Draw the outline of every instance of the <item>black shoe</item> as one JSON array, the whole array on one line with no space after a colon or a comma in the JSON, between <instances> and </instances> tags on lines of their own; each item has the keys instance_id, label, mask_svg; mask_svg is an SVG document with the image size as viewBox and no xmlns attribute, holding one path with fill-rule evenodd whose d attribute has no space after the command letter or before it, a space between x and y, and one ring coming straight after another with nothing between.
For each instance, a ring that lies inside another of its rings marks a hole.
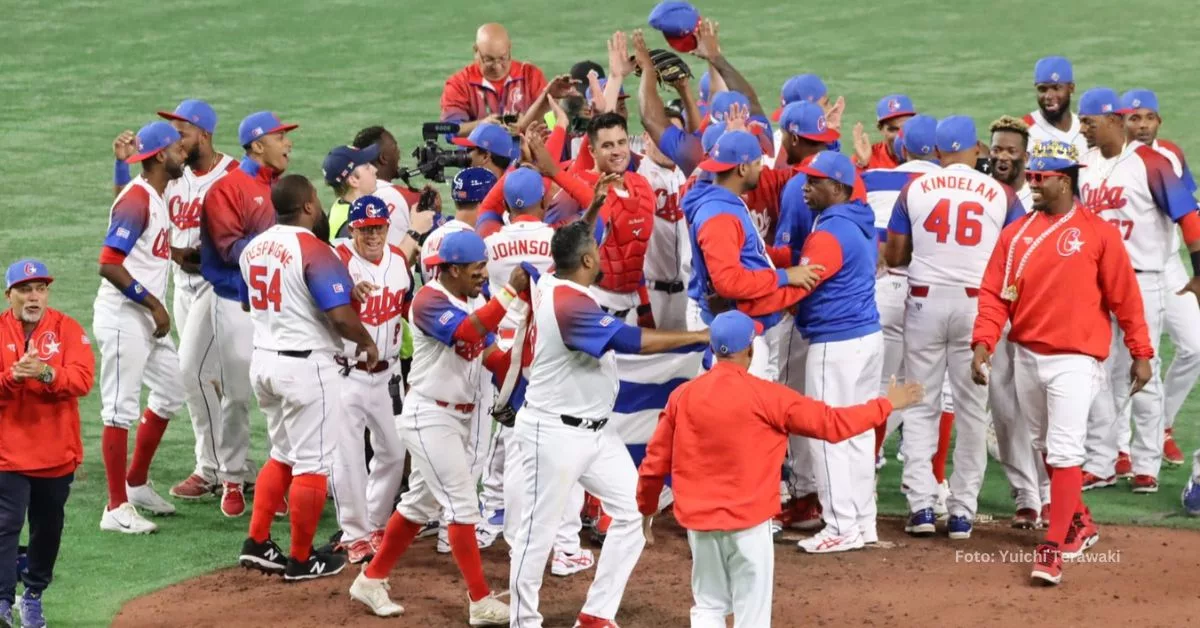
<instances>
[{"instance_id":1,"label":"black shoe","mask_svg":"<svg viewBox=\"0 0 1200 628\"><path fill-rule=\"evenodd\" d=\"M239 559L239 564L243 567L260 571L267 574L281 574L285 572L288 562L280 548L269 538L263 543L256 542L248 537L244 542Z\"/></svg>"},{"instance_id":2,"label":"black shoe","mask_svg":"<svg viewBox=\"0 0 1200 628\"><path fill-rule=\"evenodd\" d=\"M284 576L284 580L293 581L310 580L335 575L343 570L347 562L344 555L312 550L307 560L302 562L292 557L288 558Z\"/></svg>"}]
</instances>

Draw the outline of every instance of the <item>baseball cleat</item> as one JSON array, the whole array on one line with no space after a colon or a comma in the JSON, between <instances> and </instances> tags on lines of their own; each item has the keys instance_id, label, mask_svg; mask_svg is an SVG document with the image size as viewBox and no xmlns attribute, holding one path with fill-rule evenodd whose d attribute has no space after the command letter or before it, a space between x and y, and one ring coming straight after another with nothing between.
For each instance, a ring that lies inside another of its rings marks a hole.
<instances>
[{"instance_id":1,"label":"baseball cleat","mask_svg":"<svg viewBox=\"0 0 1200 628\"><path fill-rule=\"evenodd\" d=\"M595 565L595 558L594 554L591 550L581 549L577 552L572 554L555 550L551 567L551 573L556 576L563 577L569 576L586 570Z\"/></svg>"},{"instance_id":2,"label":"baseball cleat","mask_svg":"<svg viewBox=\"0 0 1200 628\"><path fill-rule=\"evenodd\" d=\"M485 549L492 546L495 542L502 534L502 528L495 528L485 524L476 527L476 540L478 549Z\"/></svg>"},{"instance_id":3,"label":"baseball cleat","mask_svg":"<svg viewBox=\"0 0 1200 628\"><path fill-rule=\"evenodd\" d=\"M282 550L269 538L260 544L251 538L246 538L239 556L239 564L243 567L256 570L268 574L281 574L285 572L288 562Z\"/></svg>"},{"instance_id":4,"label":"baseball cleat","mask_svg":"<svg viewBox=\"0 0 1200 628\"><path fill-rule=\"evenodd\" d=\"M437 521L431 521L424 524L420 531L418 533L416 538L419 539L427 538L431 536L437 535L441 524Z\"/></svg>"},{"instance_id":5,"label":"baseball cleat","mask_svg":"<svg viewBox=\"0 0 1200 628\"><path fill-rule=\"evenodd\" d=\"M216 488L216 484L208 481L199 475L193 474L187 478L174 486L169 490L169 494L173 497L180 499L191 500L201 499L213 494Z\"/></svg>"},{"instance_id":6,"label":"baseball cleat","mask_svg":"<svg viewBox=\"0 0 1200 628\"><path fill-rule=\"evenodd\" d=\"M1163 462L1171 466L1178 466L1184 464L1184 455L1175 441L1173 437L1173 428L1167 428L1164 435L1163 456Z\"/></svg>"},{"instance_id":7,"label":"baseball cleat","mask_svg":"<svg viewBox=\"0 0 1200 628\"><path fill-rule=\"evenodd\" d=\"M348 561L352 564L361 564L370 560L374 556L375 552L369 540L364 538L354 542L347 546L341 546L344 550Z\"/></svg>"},{"instance_id":8,"label":"baseball cleat","mask_svg":"<svg viewBox=\"0 0 1200 628\"><path fill-rule=\"evenodd\" d=\"M865 544L861 533L856 530L850 534L841 535L835 534L829 526L810 538L799 541L798 546L802 551L812 554L832 553L855 550L863 548Z\"/></svg>"},{"instance_id":9,"label":"baseball cleat","mask_svg":"<svg viewBox=\"0 0 1200 628\"><path fill-rule=\"evenodd\" d=\"M220 504L220 509L223 515L228 518L234 518L239 517L244 514L246 507L245 497L242 486L239 483L223 482L222 497Z\"/></svg>"},{"instance_id":10,"label":"baseball cleat","mask_svg":"<svg viewBox=\"0 0 1200 628\"><path fill-rule=\"evenodd\" d=\"M436 547L436 552L440 554L447 554L451 553L451 547L448 536L448 527L443 526L438 529Z\"/></svg>"},{"instance_id":11,"label":"baseball cleat","mask_svg":"<svg viewBox=\"0 0 1200 628\"><path fill-rule=\"evenodd\" d=\"M1136 475L1133 479L1131 484L1133 493L1146 494L1158 492L1158 481L1155 477L1148 475Z\"/></svg>"},{"instance_id":12,"label":"baseball cleat","mask_svg":"<svg viewBox=\"0 0 1200 628\"><path fill-rule=\"evenodd\" d=\"M1035 551L1035 558L1030 580L1035 584L1050 585L1056 585L1060 583L1062 578L1062 556L1057 547L1049 544L1040 544Z\"/></svg>"},{"instance_id":13,"label":"baseball cleat","mask_svg":"<svg viewBox=\"0 0 1200 628\"><path fill-rule=\"evenodd\" d=\"M378 529L373 531L372 531L368 537L368 541L372 549L372 554L378 553L380 548L382 545L385 533L383 529Z\"/></svg>"},{"instance_id":14,"label":"baseball cleat","mask_svg":"<svg viewBox=\"0 0 1200 628\"><path fill-rule=\"evenodd\" d=\"M471 601L469 605L469 626L507 626L510 621L510 612L509 605L498 599L496 593L492 593L477 601Z\"/></svg>"},{"instance_id":15,"label":"baseball cleat","mask_svg":"<svg viewBox=\"0 0 1200 628\"><path fill-rule=\"evenodd\" d=\"M1051 508L1049 503L1047 503L1042 506L1037 527L1040 528L1048 528L1050 524L1050 518Z\"/></svg>"},{"instance_id":16,"label":"baseball cleat","mask_svg":"<svg viewBox=\"0 0 1200 628\"><path fill-rule=\"evenodd\" d=\"M149 534L157 531L157 526L139 514L133 504L127 502L112 510L105 510L100 523L100 529L104 531L110 531L128 534Z\"/></svg>"},{"instance_id":17,"label":"baseball cleat","mask_svg":"<svg viewBox=\"0 0 1200 628\"><path fill-rule=\"evenodd\" d=\"M937 517L947 516L948 512L947 501L950 495L950 490L947 481L942 481L937 488L937 499L932 509Z\"/></svg>"},{"instance_id":18,"label":"baseball cleat","mask_svg":"<svg viewBox=\"0 0 1200 628\"><path fill-rule=\"evenodd\" d=\"M613 620L594 616L583 613L579 613L574 628L620 628Z\"/></svg>"},{"instance_id":19,"label":"baseball cleat","mask_svg":"<svg viewBox=\"0 0 1200 628\"><path fill-rule=\"evenodd\" d=\"M1200 516L1200 484L1194 477L1189 479L1182 493L1181 498L1182 503L1187 513L1192 516Z\"/></svg>"},{"instance_id":20,"label":"baseball cleat","mask_svg":"<svg viewBox=\"0 0 1200 628\"><path fill-rule=\"evenodd\" d=\"M1114 472L1117 477L1123 479L1129 479L1134 477L1134 473L1130 454L1123 452L1119 452L1115 465Z\"/></svg>"},{"instance_id":21,"label":"baseball cleat","mask_svg":"<svg viewBox=\"0 0 1200 628\"><path fill-rule=\"evenodd\" d=\"M790 529L805 531L816 531L824 525L822 518L822 510L817 494L809 494L792 500L780 516L780 520L783 525Z\"/></svg>"},{"instance_id":22,"label":"baseball cleat","mask_svg":"<svg viewBox=\"0 0 1200 628\"><path fill-rule=\"evenodd\" d=\"M969 539L971 535L973 527L972 521L968 517L959 515L951 515L947 523L949 539L960 540Z\"/></svg>"},{"instance_id":23,"label":"baseball cleat","mask_svg":"<svg viewBox=\"0 0 1200 628\"><path fill-rule=\"evenodd\" d=\"M1030 508L1023 508L1017 510L1011 522L1012 527L1018 529L1032 529L1037 526L1038 518L1038 510Z\"/></svg>"},{"instance_id":24,"label":"baseball cleat","mask_svg":"<svg viewBox=\"0 0 1200 628\"><path fill-rule=\"evenodd\" d=\"M905 528L905 532L913 536L920 537L927 537L933 535L936 531L936 516L932 508L925 508L911 514Z\"/></svg>"},{"instance_id":25,"label":"baseball cleat","mask_svg":"<svg viewBox=\"0 0 1200 628\"><path fill-rule=\"evenodd\" d=\"M318 551L314 549L310 551L310 556L306 561L300 561L293 557L288 558L283 578L288 581L299 581L316 579L335 575L343 570L346 565L346 558L338 554Z\"/></svg>"},{"instance_id":26,"label":"baseball cleat","mask_svg":"<svg viewBox=\"0 0 1200 628\"><path fill-rule=\"evenodd\" d=\"M1118 479L1115 474L1105 478L1100 477L1088 472L1084 472L1082 478L1082 490L1086 491L1089 490L1113 486L1117 483Z\"/></svg>"},{"instance_id":27,"label":"baseball cleat","mask_svg":"<svg viewBox=\"0 0 1200 628\"><path fill-rule=\"evenodd\" d=\"M18 611L21 622L22 628L46 628L47 624L43 613L41 596L33 597L27 590L20 599L18 603Z\"/></svg>"},{"instance_id":28,"label":"baseball cleat","mask_svg":"<svg viewBox=\"0 0 1200 628\"><path fill-rule=\"evenodd\" d=\"M1090 514L1081 514L1077 513L1074 517L1065 539L1064 543L1061 547L1061 555L1064 560L1073 560L1083 555L1084 551L1091 548L1099 541L1100 537L1098 530L1091 518Z\"/></svg>"},{"instance_id":29,"label":"baseball cleat","mask_svg":"<svg viewBox=\"0 0 1200 628\"><path fill-rule=\"evenodd\" d=\"M136 487L126 485L128 501L135 506L149 512L154 515L170 515L176 512L175 506L156 493L151 482L147 481L147 483Z\"/></svg>"},{"instance_id":30,"label":"baseball cleat","mask_svg":"<svg viewBox=\"0 0 1200 628\"><path fill-rule=\"evenodd\" d=\"M404 608L390 599L388 592L390 588L386 579L370 579L363 573L359 573L349 590L350 597L368 606L375 615L382 617L398 616L404 614Z\"/></svg>"}]
</instances>

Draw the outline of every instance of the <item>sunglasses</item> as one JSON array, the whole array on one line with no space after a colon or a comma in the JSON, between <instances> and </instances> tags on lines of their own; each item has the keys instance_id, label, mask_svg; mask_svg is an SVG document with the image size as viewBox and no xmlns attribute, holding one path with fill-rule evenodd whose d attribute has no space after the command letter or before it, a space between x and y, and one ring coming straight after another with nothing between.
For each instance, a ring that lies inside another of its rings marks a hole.
<instances>
[{"instance_id":1,"label":"sunglasses","mask_svg":"<svg viewBox=\"0 0 1200 628\"><path fill-rule=\"evenodd\" d=\"M1026 181L1031 184L1040 185L1047 180L1057 177L1062 177L1066 179L1067 175L1063 173L1050 171L1040 172L1035 172L1027 171L1025 174Z\"/></svg>"}]
</instances>

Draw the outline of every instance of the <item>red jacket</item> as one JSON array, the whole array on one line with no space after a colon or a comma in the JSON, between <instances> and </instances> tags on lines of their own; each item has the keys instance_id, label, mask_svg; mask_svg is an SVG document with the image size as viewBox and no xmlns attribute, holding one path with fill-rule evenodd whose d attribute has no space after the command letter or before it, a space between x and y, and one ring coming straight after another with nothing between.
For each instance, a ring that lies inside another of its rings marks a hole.
<instances>
[{"instance_id":1,"label":"red jacket","mask_svg":"<svg viewBox=\"0 0 1200 628\"><path fill-rule=\"evenodd\" d=\"M94 376L94 356L86 332L74 319L54 309L47 309L42 319L27 338L22 325L10 309L0 314L0 472L16 472L35 477L59 477L73 472L83 460L78 399L88 394L92 387ZM17 382L12 375L12 367L25 353L30 341L40 359L55 370L55 378L49 385L29 378Z\"/></svg>"},{"instance_id":2,"label":"red jacket","mask_svg":"<svg viewBox=\"0 0 1200 628\"><path fill-rule=\"evenodd\" d=\"M513 60L509 72L502 85L491 86L485 81L477 63L472 63L447 79L441 99L441 117L443 121L463 122L482 119L492 114L523 114L548 84L543 73L536 65Z\"/></svg>"},{"instance_id":3,"label":"red jacket","mask_svg":"<svg viewBox=\"0 0 1200 628\"><path fill-rule=\"evenodd\" d=\"M1078 204L1075 215L1042 242L1031 256L1016 282L1017 297L1013 302L1001 298L1004 288L1011 283L1022 258L1032 242L1060 217L1034 211L1004 229L986 268L978 298L978 313L974 327L972 346L981 342L992 352L1007 321L1013 322L1008 338L1032 351L1042 354L1085 354L1102 361L1109 355L1111 339L1110 310L1125 333L1125 344L1134 358L1149 359L1153 356L1138 283L1121 236L1115 227ZM1004 277L1009 248L1021 227L1031 221L1014 252L1011 271Z\"/></svg>"},{"instance_id":4,"label":"red jacket","mask_svg":"<svg viewBox=\"0 0 1200 628\"><path fill-rule=\"evenodd\" d=\"M275 214L271 198L271 185L277 180L279 173L247 157L233 170L215 182L208 191L202 205L200 221L201 275L213 285L215 293L222 298L244 301L246 290L239 267L240 254L250 240L275 224Z\"/></svg>"},{"instance_id":5,"label":"red jacket","mask_svg":"<svg viewBox=\"0 0 1200 628\"><path fill-rule=\"evenodd\" d=\"M689 531L732 531L750 528L770 519L779 509L779 471L786 453L790 433L837 443L883 423L893 407L884 397L851 407L834 408L778 384L750 375L744 367L719 360L712 370L679 387L669 398L640 466L637 499L640 512L647 516L655 514L665 475L672 474L675 519Z\"/></svg>"}]
</instances>

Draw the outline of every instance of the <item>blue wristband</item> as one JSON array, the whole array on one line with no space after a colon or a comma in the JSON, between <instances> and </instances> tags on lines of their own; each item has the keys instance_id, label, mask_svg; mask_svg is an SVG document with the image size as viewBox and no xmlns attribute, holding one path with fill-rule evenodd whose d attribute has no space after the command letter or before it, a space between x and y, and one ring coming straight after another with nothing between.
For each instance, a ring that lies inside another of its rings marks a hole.
<instances>
[{"instance_id":1,"label":"blue wristband","mask_svg":"<svg viewBox=\"0 0 1200 628\"><path fill-rule=\"evenodd\" d=\"M116 161L115 159L113 181L116 186L124 186L130 182L132 178L129 166L125 161L118 159Z\"/></svg>"},{"instance_id":2,"label":"blue wristband","mask_svg":"<svg viewBox=\"0 0 1200 628\"><path fill-rule=\"evenodd\" d=\"M149 295L148 291L135 279L121 292L129 299L140 304L144 302Z\"/></svg>"}]
</instances>

